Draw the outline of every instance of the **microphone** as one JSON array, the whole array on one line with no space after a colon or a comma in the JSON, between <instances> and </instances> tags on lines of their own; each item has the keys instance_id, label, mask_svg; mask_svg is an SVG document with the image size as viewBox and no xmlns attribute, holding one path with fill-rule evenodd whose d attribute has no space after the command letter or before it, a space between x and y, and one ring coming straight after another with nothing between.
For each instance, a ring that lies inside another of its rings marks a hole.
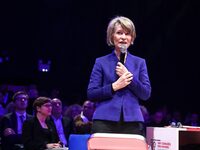
<instances>
[{"instance_id":1,"label":"microphone","mask_svg":"<svg viewBox=\"0 0 200 150\"><path fill-rule=\"evenodd\" d=\"M177 122L177 128L182 128L183 126L181 122Z\"/></svg>"},{"instance_id":2,"label":"microphone","mask_svg":"<svg viewBox=\"0 0 200 150\"><path fill-rule=\"evenodd\" d=\"M170 127L178 128L182 128L183 126L181 122L176 122L178 123L174 122L171 122Z\"/></svg>"},{"instance_id":3,"label":"microphone","mask_svg":"<svg viewBox=\"0 0 200 150\"><path fill-rule=\"evenodd\" d=\"M121 44L120 49L120 53L121 51L120 56L120 61L123 65L124 64L125 58L125 56L127 49L125 44Z\"/></svg>"}]
</instances>

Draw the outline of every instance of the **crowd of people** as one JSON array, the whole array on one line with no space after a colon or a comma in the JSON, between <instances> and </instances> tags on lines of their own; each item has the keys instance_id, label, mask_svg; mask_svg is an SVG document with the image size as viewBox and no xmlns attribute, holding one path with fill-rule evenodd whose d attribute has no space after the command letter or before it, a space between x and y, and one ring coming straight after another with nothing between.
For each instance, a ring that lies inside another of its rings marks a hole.
<instances>
[{"instance_id":1,"label":"crowd of people","mask_svg":"<svg viewBox=\"0 0 200 150\"><path fill-rule=\"evenodd\" d=\"M68 146L68 142L70 134L90 134L93 122L92 118L96 107L96 103L89 100L85 100L82 104L63 105L63 101L62 98L50 97L40 95L38 90L34 89L35 96L31 95L29 91L17 91L12 93L11 99L7 105L3 102L9 97L2 91L0 91L0 136L1 142L0 146L2 150L30 149L39 149L54 148L64 146ZM176 123L180 122L184 125L195 126L200 126L199 114L195 112L188 112L187 114L183 114L179 111L175 111L169 112L169 109L166 107L162 107L158 108L153 112L147 109L144 105L140 105L141 110L145 121L145 126L161 127L168 126L173 122Z\"/></svg>"},{"instance_id":2,"label":"crowd of people","mask_svg":"<svg viewBox=\"0 0 200 150\"><path fill-rule=\"evenodd\" d=\"M63 100L60 98L48 96L44 96L39 94L40 93L36 88L31 90L34 91L35 95L29 93L31 91L24 90L9 92L13 94L12 95L10 100L5 100L8 96L2 91L0 91L0 115L0 149L5 150L21 150L25 149L29 150L42 149L48 149L62 147L67 147L70 134L90 134L91 127L92 123L92 118L95 108L95 103L88 100L85 100L83 104L75 104L68 106L63 104ZM4 102L8 101L8 103Z\"/></svg>"}]
</instances>

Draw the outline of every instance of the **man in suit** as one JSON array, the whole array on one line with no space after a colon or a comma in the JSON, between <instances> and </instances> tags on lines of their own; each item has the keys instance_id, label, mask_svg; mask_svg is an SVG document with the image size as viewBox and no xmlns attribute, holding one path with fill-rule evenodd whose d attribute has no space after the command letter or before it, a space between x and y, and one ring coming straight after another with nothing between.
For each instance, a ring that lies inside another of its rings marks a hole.
<instances>
[{"instance_id":1,"label":"man in suit","mask_svg":"<svg viewBox=\"0 0 200 150\"><path fill-rule=\"evenodd\" d=\"M23 122L26 120L31 118L32 116L26 113L26 109L28 105L28 100L29 98L27 93L23 91L17 91L13 96L13 102L15 107L14 112L9 113L3 116L2 120L1 121L0 126L2 141L2 149L5 150L13 150L17 148L17 145L21 145L23 147L21 139Z\"/></svg>"},{"instance_id":2,"label":"man in suit","mask_svg":"<svg viewBox=\"0 0 200 150\"><path fill-rule=\"evenodd\" d=\"M95 110L95 103L91 101L87 100L83 103L81 114L80 114L76 116L75 116L74 120L75 128L75 133L80 134L89 134L91 133L92 121L93 114Z\"/></svg>"},{"instance_id":3,"label":"man in suit","mask_svg":"<svg viewBox=\"0 0 200 150\"><path fill-rule=\"evenodd\" d=\"M67 146L68 144L68 139L70 134L73 133L73 120L67 117L62 116L62 101L60 99L56 98L52 99L52 111L51 120L53 121L57 131L57 133L61 142L62 144L63 142L63 145Z\"/></svg>"}]
</instances>

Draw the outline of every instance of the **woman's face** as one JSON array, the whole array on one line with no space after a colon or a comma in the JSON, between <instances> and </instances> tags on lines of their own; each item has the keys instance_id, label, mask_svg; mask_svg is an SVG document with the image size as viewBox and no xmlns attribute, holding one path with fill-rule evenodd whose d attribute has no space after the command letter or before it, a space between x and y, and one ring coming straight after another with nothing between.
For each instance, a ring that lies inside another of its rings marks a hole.
<instances>
[{"instance_id":1,"label":"woman's face","mask_svg":"<svg viewBox=\"0 0 200 150\"><path fill-rule=\"evenodd\" d=\"M112 39L113 37L113 41L116 51L120 51L120 49L121 45L125 45L127 49L129 47L132 41L132 38L130 33L129 33L121 27L122 26L118 24L118 25L115 26L115 30L112 36L113 36Z\"/></svg>"},{"instance_id":2,"label":"woman's face","mask_svg":"<svg viewBox=\"0 0 200 150\"><path fill-rule=\"evenodd\" d=\"M50 116L52 111L52 104L50 103L46 103L42 105L40 105L42 106L37 108L38 113L42 114L44 116Z\"/></svg>"}]
</instances>

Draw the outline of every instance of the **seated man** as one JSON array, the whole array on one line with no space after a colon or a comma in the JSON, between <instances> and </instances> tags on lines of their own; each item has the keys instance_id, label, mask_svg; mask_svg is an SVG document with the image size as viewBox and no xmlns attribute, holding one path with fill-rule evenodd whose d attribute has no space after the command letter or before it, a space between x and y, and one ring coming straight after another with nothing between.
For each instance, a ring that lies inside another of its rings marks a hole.
<instances>
[{"instance_id":1,"label":"seated man","mask_svg":"<svg viewBox=\"0 0 200 150\"><path fill-rule=\"evenodd\" d=\"M95 110L95 103L88 100L86 101L85 101L82 107L82 111L81 114L77 115L74 119L75 129L75 133L80 134L90 134L92 125L92 120L93 114Z\"/></svg>"},{"instance_id":2,"label":"seated man","mask_svg":"<svg viewBox=\"0 0 200 150\"><path fill-rule=\"evenodd\" d=\"M51 119L54 123L55 126L57 130L57 133L62 144L64 144L66 147L68 144L68 139L70 134L73 133L73 121L72 119L68 117L62 116L62 103L60 99L56 98L52 99L52 110Z\"/></svg>"},{"instance_id":3,"label":"seated man","mask_svg":"<svg viewBox=\"0 0 200 150\"><path fill-rule=\"evenodd\" d=\"M23 122L27 119L29 119L33 117L25 112L28 105L28 96L25 92L21 91L18 92L16 92L13 96L13 100L15 108L14 112L4 115L1 121L0 126L0 131L2 139L2 150L12 150L16 149L16 145L21 144L22 144L21 138L22 132L22 128Z\"/></svg>"}]
</instances>

